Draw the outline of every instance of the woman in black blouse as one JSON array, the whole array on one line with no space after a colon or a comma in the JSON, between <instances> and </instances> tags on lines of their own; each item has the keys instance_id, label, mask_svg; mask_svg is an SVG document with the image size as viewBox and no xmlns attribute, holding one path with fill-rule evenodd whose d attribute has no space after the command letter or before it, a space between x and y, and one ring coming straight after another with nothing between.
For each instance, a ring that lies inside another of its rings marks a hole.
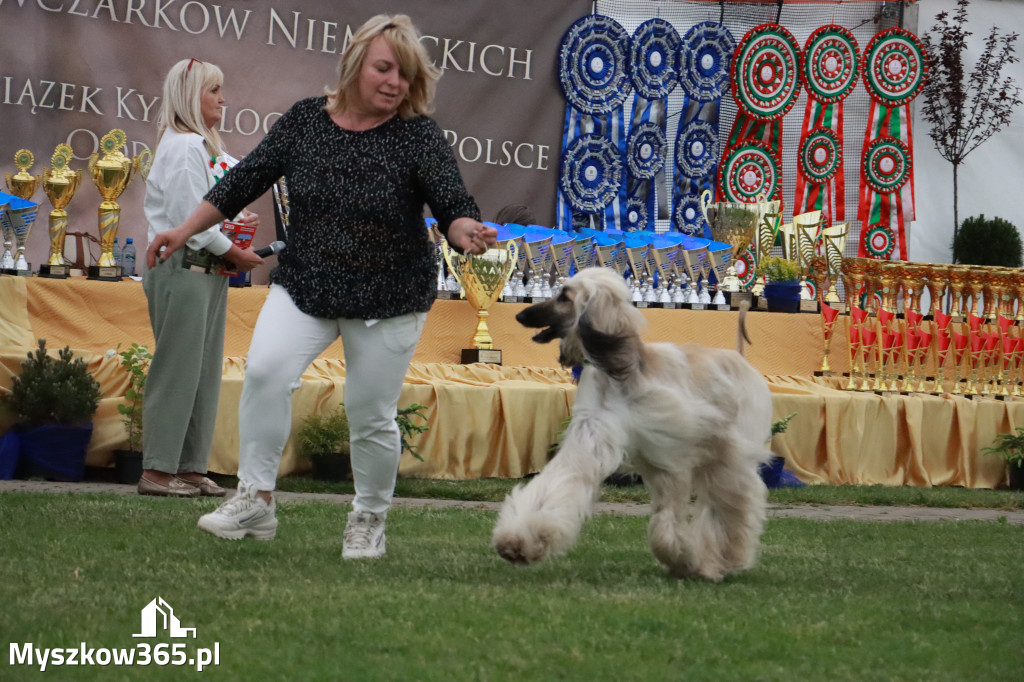
<instances>
[{"instance_id":1,"label":"woman in black blouse","mask_svg":"<svg viewBox=\"0 0 1024 682\"><path fill-rule=\"evenodd\" d=\"M248 356L239 413L240 445L238 494L199 520L199 527L223 538L273 539L277 525L272 490L291 422L291 397L306 366L340 335L346 362L345 407L349 422L356 494L344 535L343 558L373 558L385 554L384 524L393 494L401 446L395 417L402 384L436 289L436 254L423 221L423 204L428 205L450 244L459 251L481 254L496 241L496 230L482 224L477 206L464 187L455 159L438 125L428 117L440 71L432 65L408 16L379 16L371 18L357 31L340 62L338 83L323 96L299 101L277 121L263 141L216 185L181 226L156 236L146 254L150 264L176 250L190 236L233 214L267 191L279 177L286 177L290 198L289 242L271 276L271 289L257 322Z\"/></svg>"}]
</instances>

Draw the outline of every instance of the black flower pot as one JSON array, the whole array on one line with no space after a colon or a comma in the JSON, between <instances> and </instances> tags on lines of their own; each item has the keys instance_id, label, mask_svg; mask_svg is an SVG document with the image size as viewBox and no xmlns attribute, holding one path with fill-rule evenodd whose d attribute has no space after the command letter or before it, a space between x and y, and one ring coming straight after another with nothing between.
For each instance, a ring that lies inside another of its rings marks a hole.
<instances>
[{"instance_id":1,"label":"black flower pot","mask_svg":"<svg viewBox=\"0 0 1024 682\"><path fill-rule=\"evenodd\" d=\"M1011 464L1008 465L1009 471L1009 489L1014 490L1024 490L1024 467Z\"/></svg>"},{"instance_id":2,"label":"black flower pot","mask_svg":"<svg viewBox=\"0 0 1024 682\"><path fill-rule=\"evenodd\" d=\"M335 453L330 455L323 455L312 458L312 477L318 480L329 481L345 481L352 480L352 475L350 454L346 453Z\"/></svg>"},{"instance_id":3,"label":"black flower pot","mask_svg":"<svg viewBox=\"0 0 1024 682\"><path fill-rule=\"evenodd\" d=\"M142 475L143 469L142 453L134 450L114 450L116 479L118 483L133 485L137 484Z\"/></svg>"}]
</instances>

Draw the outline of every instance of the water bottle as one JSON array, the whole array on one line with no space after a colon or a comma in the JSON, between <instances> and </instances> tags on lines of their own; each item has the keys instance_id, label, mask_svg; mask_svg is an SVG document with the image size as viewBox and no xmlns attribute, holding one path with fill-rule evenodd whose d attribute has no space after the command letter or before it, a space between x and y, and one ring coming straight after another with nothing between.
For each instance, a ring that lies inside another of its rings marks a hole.
<instances>
[{"instance_id":1,"label":"water bottle","mask_svg":"<svg viewBox=\"0 0 1024 682\"><path fill-rule=\"evenodd\" d=\"M123 251L118 243L118 239L115 237L112 248L112 255L117 267L117 273L119 276L123 274Z\"/></svg>"},{"instance_id":2,"label":"water bottle","mask_svg":"<svg viewBox=\"0 0 1024 682\"><path fill-rule=\"evenodd\" d=\"M132 238L127 238L122 255L122 276L135 276L135 271L136 253Z\"/></svg>"}]
</instances>

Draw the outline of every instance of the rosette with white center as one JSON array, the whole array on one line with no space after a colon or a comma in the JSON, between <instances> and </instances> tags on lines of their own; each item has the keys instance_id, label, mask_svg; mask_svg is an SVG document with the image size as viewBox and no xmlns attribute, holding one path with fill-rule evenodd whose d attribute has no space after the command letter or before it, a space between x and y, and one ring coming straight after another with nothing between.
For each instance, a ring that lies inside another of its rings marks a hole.
<instances>
[{"instance_id":1,"label":"rosette with white center","mask_svg":"<svg viewBox=\"0 0 1024 682\"><path fill-rule=\"evenodd\" d=\"M611 18L596 14L581 18L570 27L563 38L559 53L559 81L565 97L574 108L586 114L605 114L619 108L631 91L629 60L630 39L625 29Z\"/></svg>"},{"instance_id":2,"label":"rosette with white center","mask_svg":"<svg viewBox=\"0 0 1024 682\"><path fill-rule=\"evenodd\" d=\"M685 125L679 136L675 147L676 167L684 176L692 178L700 178L707 175L717 160L718 138L717 132L714 127L705 121L694 119Z\"/></svg>"},{"instance_id":3,"label":"rosette with white center","mask_svg":"<svg viewBox=\"0 0 1024 682\"><path fill-rule=\"evenodd\" d=\"M760 203L770 200L776 193L780 176L779 172L778 161L771 151L767 144L754 140L748 140L735 145L726 152L721 174L721 189L726 202Z\"/></svg>"},{"instance_id":4,"label":"rosette with white center","mask_svg":"<svg viewBox=\"0 0 1024 682\"><path fill-rule=\"evenodd\" d=\"M563 156L560 172L560 187L566 199L575 211L586 214L600 213L618 194L623 178L623 168L616 147L608 138L592 134L585 134L572 141Z\"/></svg>"},{"instance_id":5,"label":"rosette with white center","mask_svg":"<svg viewBox=\"0 0 1024 682\"><path fill-rule=\"evenodd\" d=\"M852 33L843 27L836 25L827 25L819 28L811 34L805 44L803 56L803 74L809 97L824 103L833 103L841 101L847 97L857 85L859 72L859 62L858 45Z\"/></svg>"},{"instance_id":6,"label":"rosette with white center","mask_svg":"<svg viewBox=\"0 0 1024 682\"><path fill-rule=\"evenodd\" d=\"M626 231L643 230L648 229L648 206L641 198L635 197L630 197L627 201L625 213L623 217L623 227Z\"/></svg>"},{"instance_id":7,"label":"rosette with white center","mask_svg":"<svg viewBox=\"0 0 1024 682\"><path fill-rule=\"evenodd\" d=\"M835 132L828 128L820 127L811 131L802 142L798 160L798 169L809 182L816 183L823 183L831 179L838 171L842 162L842 146Z\"/></svg>"},{"instance_id":8,"label":"rosette with white center","mask_svg":"<svg viewBox=\"0 0 1024 682\"><path fill-rule=\"evenodd\" d=\"M632 35L630 62L632 83L641 97L651 101L665 98L678 84L680 64L680 38L674 27L666 21L659 18L655 18L642 23Z\"/></svg>"},{"instance_id":9,"label":"rosette with white center","mask_svg":"<svg viewBox=\"0 0 1024 682\"><path fill-rule=\"evenodd\" d=\"M886 224L880 223L875 223L870 225L863 231L862 238L864 250L869 257L881 260L887 260L893 252L895 248L895 237L892 231Z\"/></svg>"},{"instance_id":10,"label":"rosette with white center","mask_svg":"<svg viewBox=\"0 0 1024 682\"><path fill-rule=\"evenodd\" d=\"M732 261L738 279L745 291L754 284L756 277L755 266L753 255L749 249L740 257Z\"/></svg>"},{"instance_id":11,"label":"rosette with white center","mask_svg":"<svg viewBox=\"0 0 1024 682\"><path fill-rule=\"evenodd\" d=\"M702 237L704 236L706 222L703 217L698 197L691 195L686 195L675 207L675 223L678 227L679 231L691 236Z\"/></svg>"},{"instance_id":12,"label":"rosette with white center","mask_svg":"<svg viewBox=\"0 0 1024 682\"><path fill-rule=\"evenodd\" d=\"M684 35L682 42L682 60L679 78L680 85L691 99L706 102L719 100L730 87L730 66L735 46L735 42L730 32L721 24L714 22L703 22L695 25Z\"/></svg>"},{"instance_id":13,"label":"rosette with white center","mask_svg":"<svg viewBox=\"0 0 1024 682\"><path fill-rule=\"evenodd\" d=\"M662 168L664 163L663 154L665 147L665 136L660 126L650 122L645 122L632 127L627 142L627 161L630 174L634 177L640 179L653 179Z\"/></svg>"},{"instance_id":14,"label":"rosette with white center","mask_svg":"<svg viewBox=\"0 0 1024 682\"><path fill-rule=\"evenodd\" d=\"M928 68L923 46L916 36L904 29L892 28L877 34L866 46L864 56L864 79L867 91L873 100L886 107L895 107L906 104L918 96L925 86Z\"/></svg>"},{"instance_id":15,"label":"rosette with white center","mask_svg":"<svg viewBox=\"0 0 1024 682\"><path fill-rule=\"evenodd\" d=\"M879 193L884 194L895 192L903 186L909 178L912 163L910 150L904 142L892 137L884 136L872 140L864 152L864 163L865 179L872 189Z\"/></svg>"},{"instance_id":16,"label":"rosette with white center","mask_svg":"<svg viewBox=\"0 0 1024 682\"><path fill-rule=\"evenodd\" d=\"M801 88L800 70L802 57L800 47L790 32L778 24L766 24L750 30L744 37L737 49L732 64L733 96L742 112L752 118L765 121L778 119L785 115L796 102Z\"/></svg>"}]
</instances>

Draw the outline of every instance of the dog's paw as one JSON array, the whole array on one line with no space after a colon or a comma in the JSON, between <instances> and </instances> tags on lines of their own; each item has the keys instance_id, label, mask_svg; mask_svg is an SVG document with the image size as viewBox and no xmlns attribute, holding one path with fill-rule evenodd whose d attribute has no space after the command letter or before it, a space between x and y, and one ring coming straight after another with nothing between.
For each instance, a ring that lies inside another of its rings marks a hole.
<instances>
[{"instance_id":1,"label":"dog's paw","mask_svg":"<svg viewBox=\"0 0 1024 682\"><path fill-rule=\"evenodd\" d=\"M511 563L519 565L526 565L541 561L551 556L550 538L545 533L529 534L522 534L509 532L496 533L491 544L500 556Z\"/></svg>"},{"instance_id":2,"label":"dog's paw","mask_svg":"<svg viewBox=\"0 0 1024 682\"><path fill-rule=\"evenodd\" d=\"M530 563L524 551L523 542L519 539L512 538L495 543L494 547L499 555L508 562L519 565L526 565Z\"/></svg>"}]
</instances>

